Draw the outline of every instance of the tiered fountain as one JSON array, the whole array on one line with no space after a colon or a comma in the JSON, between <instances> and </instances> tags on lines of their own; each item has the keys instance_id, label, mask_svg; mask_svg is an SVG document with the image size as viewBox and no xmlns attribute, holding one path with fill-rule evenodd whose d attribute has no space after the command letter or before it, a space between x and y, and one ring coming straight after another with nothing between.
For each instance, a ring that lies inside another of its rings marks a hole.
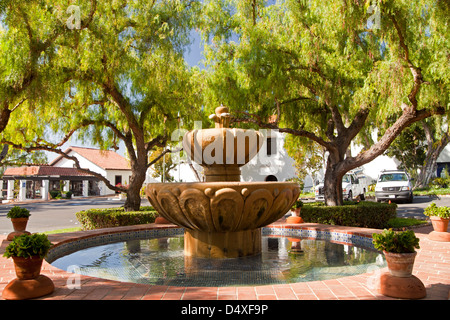
<instances>
[{"instance_id":1,"label":"tiered fountain","mask_svg":"<svg viewBox=\"0 0 450 320\"><path fill-rule=\"evenodd\" d=\"M186 256L205 258L232 258L255 255L261 252L261 228L283 217L291 207L298 197L300 189L297 183L289 182L240 182L240 167L248 162L257 154L263 143L263 136L259 131L229 128L230 116L227 107L218 107L210 118L215 121L215 128L189 131L183 138L183 148L192 160L198 163L204 168L205 182L191 183L152 183L147 185L146 192L150 202L162 217L177 225L185 228L184 250Z\"/></svg>"}]
</instances>

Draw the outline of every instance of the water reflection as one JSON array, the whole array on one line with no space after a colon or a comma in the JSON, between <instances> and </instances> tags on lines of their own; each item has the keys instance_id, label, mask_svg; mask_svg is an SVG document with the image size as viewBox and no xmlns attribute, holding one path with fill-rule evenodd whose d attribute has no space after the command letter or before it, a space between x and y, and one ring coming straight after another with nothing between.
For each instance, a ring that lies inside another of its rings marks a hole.
<instances>
[{"instance_id":1,"label":"water reflection","mask_svg":"<svg viewBox=\"0 0 450 320\"><path fill-rule=\"evenodd\" d=\"M375 266L382 268L386 265L383 256L377 252L347 245L339 244L323 240L313 240L296 238L276 237L263 237L262 253L256 256L232 259L210 259L186 257L183 252L184 245L183 236L141 240L133 240L90 248L73 253L55 260L52 264L57 267L65 270L72 265L76 265L81 274L114 280L139 283L190 286L216 286L272 284L332 279L367 272Z\"/></svg>"}]
</instances>

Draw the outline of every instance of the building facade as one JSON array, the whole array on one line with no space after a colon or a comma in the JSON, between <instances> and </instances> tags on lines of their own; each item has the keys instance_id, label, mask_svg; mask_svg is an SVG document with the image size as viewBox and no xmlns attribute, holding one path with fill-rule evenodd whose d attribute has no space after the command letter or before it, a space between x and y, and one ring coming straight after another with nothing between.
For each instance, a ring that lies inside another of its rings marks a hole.
<instances>
[{"instance_id":1,"label":"building facade","mask_svg":"<svg viewBox=\"0 0 450 320\"><path fill-rule=\"evenodd\" d=\"M48 165L32 166L26 166L14 168L8 168L5 172L2 179L6 189L6 200L18 199L20 201L35 199L40 199L47 200L59 194L66 194L70 192L72 196L100 196L114 194L114 191L110 190L102 180L95 176L84 172L77 169L74 162L60 155ZM116 152L107 150L107 151L90 148L74 147L69 147L65 153L76 158L79 162L81 168L88 169L103 176L113 185L126 185L130 179L131 173L131 169L128 161Z\"/></svg>"}]
</instances>

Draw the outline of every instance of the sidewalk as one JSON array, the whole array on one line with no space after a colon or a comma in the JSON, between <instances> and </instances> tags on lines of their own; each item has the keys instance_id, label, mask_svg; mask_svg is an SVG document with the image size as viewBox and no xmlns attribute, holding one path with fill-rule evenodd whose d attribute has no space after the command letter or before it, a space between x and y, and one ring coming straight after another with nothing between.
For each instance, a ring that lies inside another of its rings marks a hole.
<instances>
[{"instance_id":1,"label":"sidewalk","mask_svg":"<svg viewBox=\"0 0 450 320\"><path fill-rule=\"evenodd\" d=\"M329 280L277 285L252 286L240 287L177 287L126 283L82 276L80 289L69 289L66 284L71 282L73 274L58 269L44 262L42 274L49 276L53 281L56 287L54 293L38 299L45 300L338 300L396 300L379 294L376 289L375 282L376 274L365 274ZM426 300L449 300L450 282L450 242L435 242L427 239L428 233L432 231L432 226L413 229L420 240L420 247L415 263L413 272L425 285L427 292ZM0 256L0 293L6 285L16 277L12 260ZM82 233L52 235L50 239L53 243L79 237ZM335 227L316 224L301 224L301 226L328 230ZM358 228L354 228L348 232L371 234L374 230ZM1 245L0 254L2 255L8 242L4 240L7 236L0 236ZM272 227L282 228L289 225L283 223L276 223ZM146 225L141 228L158 228L164 226L158 225ZM100 234L105 231L100 230L96 231Z\"/></svg>"}]
</instances>

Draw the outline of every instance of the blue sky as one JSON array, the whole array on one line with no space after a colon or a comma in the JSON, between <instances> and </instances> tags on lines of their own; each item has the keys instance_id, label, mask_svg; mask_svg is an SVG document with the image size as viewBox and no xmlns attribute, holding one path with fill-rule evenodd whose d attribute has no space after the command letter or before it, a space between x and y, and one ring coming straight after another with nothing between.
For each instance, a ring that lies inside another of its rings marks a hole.
<instances>
[{"instance_id":1,"label":"blue sky","mask_svg":"<svg viewBox=\"0 0 450 320\"><path fill-rule=\"evenodd\" d=\"M184 56L187 63L191 66L197 66L202 67L200 62L204 58L203 55L203 46L201 38L199 34L194 30L192 30L190 35L193 39L191 44L187 49Z\"/></svg>"}]
</instances>

